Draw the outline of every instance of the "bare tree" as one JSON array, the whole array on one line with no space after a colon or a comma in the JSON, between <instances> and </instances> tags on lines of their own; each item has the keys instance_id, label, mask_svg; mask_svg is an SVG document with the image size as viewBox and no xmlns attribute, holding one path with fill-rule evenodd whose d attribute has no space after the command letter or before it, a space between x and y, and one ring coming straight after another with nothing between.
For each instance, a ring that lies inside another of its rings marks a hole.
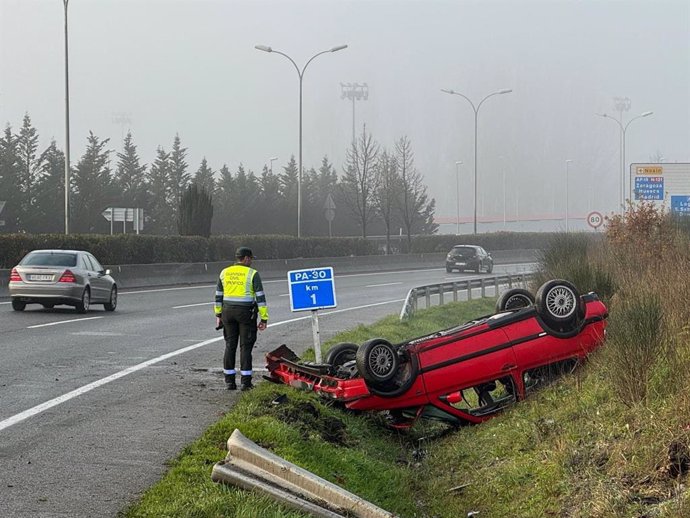
<instances>
[{"instance_id":1,"label":"bare tree","mask_svg":"<svg viewBox=\"0 0 690 518\"><path fill-rule=\"evenodd\" d=\"M429 199L426 186L423 182L421 175L414 166L414 156L411 143L407 136L402 136L395 146L395 159L400 179L398 206L400 217L404 227L407 238L407 251L411 250L411 238L413 231L428 233L435 233L438 227L433 221L435 206L435 200Z\"/></svg>"},{"instance_id":2,"label":"bare tree","mask_svg":"<svg viewBox=\"0 0 690 518\"><path fill-rule=\"evenodd\" d=\"M362 232L362 237L366 237L367 224L374 214L373 200L378 180L377 175L376 163L379 152L379 146L373 139L371 135L366 133L366 125L364 125L362 134L347 152L347 156L342 184L343 193L346 203L355 215Z\"/></svg>"},{"instance_id":3,"label":"bare tree","mask_svg":"<svg viewBox=\"0 0 690 518\"><path fill-rule=\"evenodd\" d=\"M391 228L393 224L394 212L399 196L400 180L395 159L385 149L380 155L376 164L378 183L374 195L374 203L377 214L380 215L384 222L386 230L386 254L390 254L391 248L390 244Z\"/></svg>"}]
</instances>

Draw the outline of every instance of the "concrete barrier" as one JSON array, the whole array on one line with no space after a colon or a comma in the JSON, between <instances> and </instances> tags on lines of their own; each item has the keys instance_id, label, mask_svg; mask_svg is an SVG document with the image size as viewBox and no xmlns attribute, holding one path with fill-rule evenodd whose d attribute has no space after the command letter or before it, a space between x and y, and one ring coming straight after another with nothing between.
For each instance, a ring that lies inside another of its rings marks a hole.
<instances>
[{"instance_id":1,"label":"concrete barrier","mask_svg":"<svg viewBox=\"0 0 690 518\"><path fill-rule=\"evenodd\" d=\"M257 445L235 429L228 440L228 454L225 460L214 465L212 472L212 480L266 493L283 503L297 509L310 512L314 516L328 518L348 517L361 518L395 518L393 514L322 478L288 461Z\"/></svg>"},{"instance_id":2,"label":"concrete barrier","mask_svg":"<svg viewBox=\"0 0 690 518\"><path fill-rule=\"evenodd\" d=\"M286 278L287 271L332 265L336 274L351 273L362 273L391 270L419 269L438 267L444 267L445 253L419 254L333 257L312 258L255 260L253 266L260 272L263 279L271 279ZM127 265L107 265L120 288L137 288L170 285L213 283L222 269L229 265L231 261L202 263L174 263ZM538 257L539 250L524 249L526 250L507 250L491 252L496 264L512 262L535 262ZM10 270L0 270L0 297L8 297L7 289Z\"/></svg>"}]
</instances>

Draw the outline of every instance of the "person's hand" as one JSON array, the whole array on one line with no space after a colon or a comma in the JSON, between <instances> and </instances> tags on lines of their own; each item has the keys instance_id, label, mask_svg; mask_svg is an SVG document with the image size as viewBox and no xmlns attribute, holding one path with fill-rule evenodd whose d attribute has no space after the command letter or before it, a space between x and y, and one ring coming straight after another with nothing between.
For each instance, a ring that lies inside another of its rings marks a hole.
<instances>
[{"instance_id":1,"label":"person's hand","mask_svg":"<svg viewBox=\"0 0 690 518\"><path fill-rule=\"evenodd\" d=\"M223 325L220 317L216 316L216 328L214 329L218 330L221 329Z\"/></svg>"},{"instance_id":2,"label":"person's hand","mask_svg":"<svg viewBox=\"0 0 690 518\"><path fill-rule=\"evenodd\" d=\"M267 322L262 320L263 321L260 321L257 327L258 327L258 330L263 331L267 328Z\"/></svg>"}]
</instances>

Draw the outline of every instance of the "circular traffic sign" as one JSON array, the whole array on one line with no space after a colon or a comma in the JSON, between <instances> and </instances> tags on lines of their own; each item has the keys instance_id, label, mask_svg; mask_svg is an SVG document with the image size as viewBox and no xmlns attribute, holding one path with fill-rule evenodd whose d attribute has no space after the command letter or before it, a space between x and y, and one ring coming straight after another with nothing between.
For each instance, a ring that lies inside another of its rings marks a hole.
<instances>
[{"instance_id":1,"label":"circular traffic sign","mask_svg":"<svg viewBox=\"0 0 690 518\"><path fill-rule=\"evenodd\" d=\"M588 214L587 218L587 222L590 227L596 229L602 225L604 220L602 214L596 211L593 211Z\"/></svg>"}]
</instances>

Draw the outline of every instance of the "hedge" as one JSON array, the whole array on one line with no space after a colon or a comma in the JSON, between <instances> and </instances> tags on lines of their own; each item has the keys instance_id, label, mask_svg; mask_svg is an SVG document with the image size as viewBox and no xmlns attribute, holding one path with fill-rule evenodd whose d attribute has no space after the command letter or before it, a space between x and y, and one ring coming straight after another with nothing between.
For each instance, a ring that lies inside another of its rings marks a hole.
<instances>
[{"instance_id":1,"label":"hedge","mask_svg":"<svg viewBox=\"0 0 690 518\"><path fill-rule=\"evenodd\" d=\"M237 246L249 246L259 259L284 259L304 257L326 257L376 255L381 253L375 241L352 237L327 238L317 237L298 238L283 235L237 236L214 236L207 238L192 236L162 236L127 234L106 235L100 234L0 234L0 268L11 268L28 252L35 249L78 249L89 250L104 264L110 265L125 264L180 263L227 261L232 260ZM523 233L502 232L498 233L456 236L448 235L414 236L410 253L423 253L446 252L453 246L459 244L473 244L483 246L487 251L519 249L545 249L553 238L553 233ZM403 237L402 246L407 245Z\"/></svg>"}]
</instances>

